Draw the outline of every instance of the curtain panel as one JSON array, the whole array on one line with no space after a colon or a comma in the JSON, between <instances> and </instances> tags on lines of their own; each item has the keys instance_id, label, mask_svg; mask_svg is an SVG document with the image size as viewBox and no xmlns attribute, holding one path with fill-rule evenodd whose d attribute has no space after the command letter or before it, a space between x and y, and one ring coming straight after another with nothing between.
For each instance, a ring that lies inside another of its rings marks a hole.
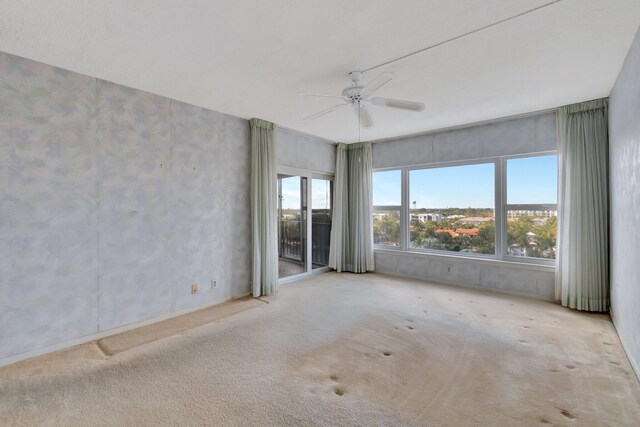
<instances>
[{"instance_id":1,"label":"curtain panel","mask_svg":"<svg viewBox=\"0 0 640 427\"><path fill-rule=\"evenodd\" d=\"M559 108L557 115L558 163L558 216L556 296L564 306L580 310L603 312L609 309L609 257L608 177L608 99L602 99Z\"/></svg>"},{"instance_id":2,"label":"curtain panel","mask_svg":"<svg viewBox=\"0 0 640 427\"><path fill-rule=\"evenodd\" d=\"M276 124L255 118L250 120L251 134L251 215L252 247L252 293L254 297L273 294L277 291L278 275L278 260L277 241L278 237L277 224L277 180L275 142L275 132Z\"/></svg>"},{"instance_id":3,"label":"curtain panel","mask_svg":"<svg viewBox=\"0 0 640 427\"><path fill-rule=\"evenodd\" d=\"M336 158L336 173L334 183L333 225L331 235L329 266L339 272L346 271L357 273L362 273L374 270L373 238L372 223L372 147L370 142L353 144L338 144Z\"/></svg>"}]
</instances>

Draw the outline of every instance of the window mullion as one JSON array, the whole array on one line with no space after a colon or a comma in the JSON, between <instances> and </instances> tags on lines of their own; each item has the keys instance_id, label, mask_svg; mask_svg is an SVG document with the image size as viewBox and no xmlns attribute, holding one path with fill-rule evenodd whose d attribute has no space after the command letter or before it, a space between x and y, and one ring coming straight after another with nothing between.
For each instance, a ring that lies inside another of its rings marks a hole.
<instances>
[{"instance_id":1,"label":"window mullion","mask_svg":"<svg viewBox=\"0 0 640 427\"><path fill-rule=\"evenodd\" d=\"M506 193L506 181L505 158L500 158L496 160L495 168L495 208L494 212L495 218L495 256L500 259L504 259L506 252L506 213L505 209Z\"/></svg>"},{"instance_id":2,"label":"window mullion","mask_svg":"<svg viewBox=\"0 0 640 427\"><path fill-rule=\"evenodd\" d=\"M401 176L401 223L401 246L403 250L408 250L409 246L409 193L408 168L403 168Z\"/></svg>"}]
</instances>

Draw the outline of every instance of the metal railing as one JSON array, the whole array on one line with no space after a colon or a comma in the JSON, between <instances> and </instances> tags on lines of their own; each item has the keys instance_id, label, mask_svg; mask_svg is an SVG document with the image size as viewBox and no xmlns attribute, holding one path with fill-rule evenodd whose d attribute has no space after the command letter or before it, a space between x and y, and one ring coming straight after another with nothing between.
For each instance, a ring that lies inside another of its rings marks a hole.
<instances>
[{"instance_id":1,"label":"metal railing","mask_svg":"<svg viewBox=\"0 0 640 427\"><path fill-rule=\"evenodd\" d=\"M300 262L304 262L303 251L304 242L302 236L301 220L282 219L280 222L280 240L279 244L280 252L280 257L291 260ZM313 265L323 266L328 265L331 222L312 222L312 252L311 257Z\"/></svg>"},{"instance_id":2,"label":"metal railing","mask_svg":"<svg viewBox=\"0 0 640 427\"><path fill-rule=\"evenodd\" d=\"M280 257L303 262L302 253L302 237L301 220L296 220L280 219Z\"/></svg>"},{"instance_id":3,"label":"metal railing","mask_svg":"<svg viewBox=\"0 0 640 427\"><path fill-rule=\"evenodd\" d=\"M324 266L328 265L329 259L329 251L331 227L331 222L312 222L312 264L320 266Z\"/></svg>"}]
</instances>

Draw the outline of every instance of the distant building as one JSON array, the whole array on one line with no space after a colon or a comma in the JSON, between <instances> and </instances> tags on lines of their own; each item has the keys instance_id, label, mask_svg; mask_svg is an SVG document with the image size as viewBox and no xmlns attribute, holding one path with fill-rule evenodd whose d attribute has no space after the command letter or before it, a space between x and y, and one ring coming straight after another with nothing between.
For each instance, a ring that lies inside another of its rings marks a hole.
<instances>
[{"instance_id":1,"label":"distant building","mask_svg":"<svg viewBox=\"0 0 640 427\"><path fill-rule=\"evenodd\" d=\"M373 213L373 219L376 220L382 220L383 218L387 218L391 216L392 215L388 212L375 212L377 213Z\"/></svg>"},{"instance_id":2,"label":"distant building","mask_svg":"<svg viewBox=\"0 0 640 427\"><path fill-rule=\"evenodd\" d=\"M452 238L458 237L458 233L455 232L455 231L447 229L438 229L434 231L437 234L448 233Z\"/></svg>"},{"instance_id":3,"label":"distant building","mask_svg":"<svg viewBox=\"0 0 640 427\"><path fill-rule=\"evenodd\" d=\"M494 221L494 217L462 217L461 219L460 217L460 222L474 225L476 226L484 224L488 222L490 222Z\"/></svg>"},{"instance_id":4,"label":"distant building","mask_svg":"<svg viewBox=\"0 0 640 427\"><path fill-rule=\"evenodd\" d=\"M507 254L510 256L525 257L526 255L526 248L523 248L516 245L510 245L507 250Z\"/></svg>"},{"instance_id":5,"label":"distant building","mask_svg":"<svg viewBox=\"0 0 640 427\"><path fill-rule=\"evenodd\" d=\"M468 229L459 228L454 231L459 235L465 235L473 237L477 236L479 232L479 230L478 228L474 228Z\"/></svg>"},{"instance_id":6,"label":"distant building","mask_svg":"<svg viewBox=\"0 0 640 427\"><path fill-rule=\"evenodd\" d=\"M540 226L545 225L549 218L547 217L543 217L545 218L534 218L533 220L533 224L537 226Z\"/></svg>"},{"instance_id":7,"label":"distant building","mask_svg":"<svg viewBox=\"0 0 640 427\"><path fill-rule=\"evenodd\" d=\"M439 213L421 213L419 214L412 214L411 217L412 220L418 220L421 222L434 222L441 221L443 216Z\"/></svg>"},{"instance_id":8,"label":"distant building","mask_svg":"<svg viewBox=\"0 0 640 427\"><path fill-rule=\"evenodd\" d=\"M447 219L458 219L463 218L466 216L464 215L450 215L445 218Z\"/></svg>"},{"instance_id":9,"label":"distant building","mask_svg":"<svg viewBox=\"0 0 640 427\"><path fill-rule=\"evenodd\" d=\"M548 211L536 210L538 211L530 210L509 210L507 213L509 219L513 219L524 216L540 218L548 218L557 217L557 211L553 210L554 211Z\"/></svg>"}]
</instances>

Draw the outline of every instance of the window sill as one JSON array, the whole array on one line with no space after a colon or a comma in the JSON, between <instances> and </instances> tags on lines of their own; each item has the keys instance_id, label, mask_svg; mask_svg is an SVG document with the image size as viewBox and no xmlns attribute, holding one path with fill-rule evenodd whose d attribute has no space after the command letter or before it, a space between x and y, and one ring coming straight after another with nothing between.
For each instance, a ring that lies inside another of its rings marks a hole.
<instances>
[{"instance_id":1,"label":"window sill","mask_svg":"<svg viewBox=\"0 0 640 427\"><path fill-rule=\"evenodd\" d=\"M505 260L488 257L478 257L449 254L443 254L428 252L416 251L397 249L390 249L378 247L374 247L374 252L384 254L390 254L418 258L422 257L440 260L444 261L449 260L457 262L462 262L486 265L492 264L497 266L551 272L555 272L555 264L543 264Z\"/></svg>"}]
</instances>

